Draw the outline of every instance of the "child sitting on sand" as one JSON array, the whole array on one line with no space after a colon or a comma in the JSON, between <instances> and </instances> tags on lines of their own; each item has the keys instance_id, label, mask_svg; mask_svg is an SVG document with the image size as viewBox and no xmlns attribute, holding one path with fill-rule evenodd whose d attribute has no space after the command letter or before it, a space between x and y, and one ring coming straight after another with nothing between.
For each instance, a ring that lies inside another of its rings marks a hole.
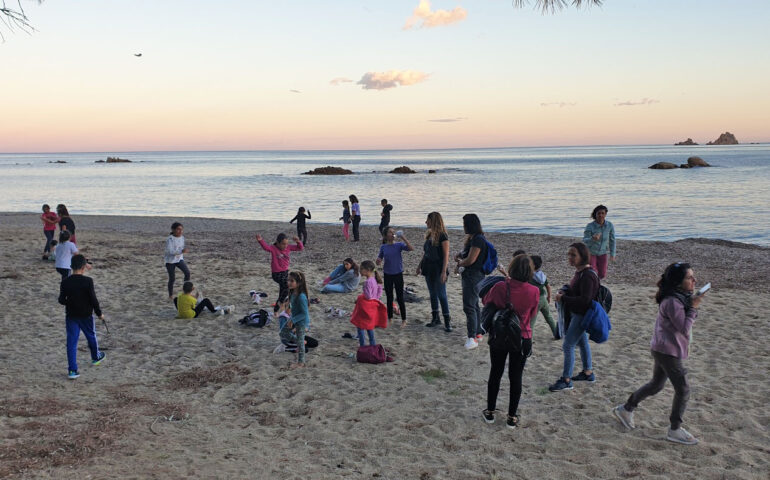
<instances>
[{"instance_id":1,"label":"child sitting on sand","mask_svg":"<svg viewBox=\"0 0 770 480\"><path fill-rule=\"evenodd\" d=\"M176 318L185 319L196 318L202 313L204 309L208 309L210 312L222 315L234 312L234 306L225 306L227 307L218 306L214 307L212 303L208 298L198 301L201 295L197 290L193 296L194 285L190 280L183 283L183 293L173 299L173 301L178 312Z\"/></svg>"},{"instance_id":2,"label":"child sitting on sand","mask_svg":"<svg viewBox=\"0 0 770 480\"><path fill-rule=\"evenodd\" d=\"M359 267L352 258L346 258L323 282L321 293L346 293L351 292L356 289L360 281Z\"/></svg>"},{"instance_id":3,"label":"child sitting on sand","mask_svg":"<svg viewBox=\"0 0 770 480\"><path fill-rule=\"evenodd\" d=\"M289 292L288 283L288 272L290 261L290 253L293 251L302 251L305 247L296 235L293 239L297 245L289 245L288 236L284 233L279 233L276 240L271 246L265 243L261 235L257 234L256 239L259 243L262 249L271 254L271 266L272 278L279 286L279 295L274 307L274 312L278 312L280 307L288 297Z\"/></svg>"},{"instance_id":4,"label":"child sitting on sand","mask_svg":"<svg viewBox=\"0 0 770 480\"><path fill-rule=\"evenodd\" d=\"M364 332L368 333L369 345L375 345L374 327L387 328L387 314L385 305L379 299L382 294L383 287L382 280L376 270L375 264L370 260L362 262L360 269L362 276L366 278L363 289L363 293L358 297L350 320L357 328L357 334L360 346L365 346L365 340Z\"/></svg>"},{"instance_id":5,"label":"child sitting on sand","mask_svg":"<svg viewBox=\"0 0 770 480\"><path fill-rule=\"evenodd\" d=\"M287 282L290 293L288 301L284 303L284 308L291 316L287 319L285 316L279 317L279 323L281 327L280 337L283 344L305 345L305 336L310 324L308 295L306 282L304 274L300 272L294 271L289 273ZM297 348L297 363L291 365L292 369L305 367L305 358L306 348Z\"/></svg>"},{"instance_id":6,"label":"child sitting on sand","mask_svg":"<svg viewBox=\"0 0 770 480\"><path fill-rule=\"evenodd\" d=\"M297 234L303 244L307 246L307 238L306 219L311 219L311 214L308 209L306 215L306 209L303 207L299 207L297 214L290 221L292 224L296 219L297 225Z\"/></svg>"},{"instance_id":7,"label":"child sitting on sand","mask_svg":"<svg viewBox=\"0 0 770 480\"><path fill-rule=\"evenodd\" d=\"M537 287L540 292L540 299L538 308L539 312L543 315L551 330L554 338L558 340L560 337L558 332L558 328L550 312L551 288L548 282L546 274L541 270L542 264L542 257L535 255L530 257L533 263L535 270L532 280L529 283ZM531 327L533 330L537 314L530 319Z\"/></svg>"}]
</instances>

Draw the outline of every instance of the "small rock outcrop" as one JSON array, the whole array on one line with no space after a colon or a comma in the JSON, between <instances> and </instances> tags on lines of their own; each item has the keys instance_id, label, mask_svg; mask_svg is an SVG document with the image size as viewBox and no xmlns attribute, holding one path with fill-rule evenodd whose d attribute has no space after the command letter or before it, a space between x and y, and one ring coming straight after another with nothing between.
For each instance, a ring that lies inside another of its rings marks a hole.
<instances>
[{"instance_id":1,"label":"small rock outcrop","mask_svg":"<svg viewBox=\"0 0 770 480\"><path fill-rule=\"evenodd\" d=\"M402 166L394 169L389 172L389 173L402 174L411 174L418 173L407 166Z\"/></svg>"},{"instance_id":2,"label":"small rock outcrop","mask_svg":"<svg viewBox=\"0 0 770 480\"><path fill-rule=\"evenodd\" d=\"M688 137L685 141L678 142L673 145L677 146L695 145L699 145L698 144Z\"/></svg>"},{"instance_id":3,"label":"small rock outcrop","mask_svg":"<svg viewBox=\"0 0 770 480\"><path fill-rule=\"evenodd\" d=\"M654 169L675 169L679 167L675 164L668 162L659 162L647 168Z\"/></svg>"},{"instance_id":4,"label":"small rock outcrop","mask_svg":"<svg viewBox=\"0 0 770 480\"><path fill-rule=\"evenodd\" d=\"M718 139L712 142L708 142L707 145L735 145L739 144L736 138L733 134L729 132L725 132L720 135Z\"/></svg>"},{"instance_id":5,"label":"small rock outcrop","mask_svg":"<svg viewBox=\"0 0 770 480\"><path fill-rule=\"evenodd\" d=\"M313 170L302 173L308 175L349 175L354 173L350 170L339 167L329 166L324 167L318 167Z\"/></svg>"},{"instance_id":6,"label":"small rock outcrop","mask_svg":"<svg viewBox=\"0 0 770 480\"><path fill-rule=\"evenodd\" d=\"M693 156L688 158L687 162L687 166L690 167L710 167L710 165L701 158L697 156Z\"/></svg>"},{"instance_id":7,"label":"small rock outcrop","mask_svg":"<svg viewBox=\"0 0 770 480\"><path fill-rule=\"evenodd\" d=\"M47 163L52 164L66 164L67 162L63 160L57 160L55 161L50 161Z\"/></svg>"},{"instance_id":8,"label":"small rock outcrop","mask_svg":"<svg viewBox=\"0 0 770 480\"><path fill-rule=\"evenodd\" d=\"M428 173L431 174L435 174L436 172L436 170L432 169L428 170Z\"/></svg>"},{"instance_id":9,"label":"small rock outcrop","mask_svg":"<svg viewBox=\"0 0 770 480\"><path fill-rule=\"evenodd\" d=\"M107 157L106 161L104 160L98 160L94 162L96 163L132 163L132 161L127 159L123 159L118 157Z\"/></svg>"}]
</instances>

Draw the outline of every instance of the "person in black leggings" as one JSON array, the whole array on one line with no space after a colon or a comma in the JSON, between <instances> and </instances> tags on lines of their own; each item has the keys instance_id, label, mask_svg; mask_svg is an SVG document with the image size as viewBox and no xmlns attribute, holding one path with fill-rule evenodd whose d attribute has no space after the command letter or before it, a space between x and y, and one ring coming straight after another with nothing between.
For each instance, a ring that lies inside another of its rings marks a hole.
<instances>
[{"instance_id":1,"label":"person in black leggings","mask_svg":"<svg viewBox=\"0 0 770 480\"><path fill-rule=\"evenodd\" d=\"M384 287L386 295L386 303L389 322L393 317L393 292L394 288L402 320L401 328L407 325L406 310L404 299L404 288L402 251L413 251L413 247L405 237L401 236L399 242L396 242L396 236L393 228L387 227L383 233L383 242L376 262L379 266L384 260Z\"/></svg>"}]
</instances>

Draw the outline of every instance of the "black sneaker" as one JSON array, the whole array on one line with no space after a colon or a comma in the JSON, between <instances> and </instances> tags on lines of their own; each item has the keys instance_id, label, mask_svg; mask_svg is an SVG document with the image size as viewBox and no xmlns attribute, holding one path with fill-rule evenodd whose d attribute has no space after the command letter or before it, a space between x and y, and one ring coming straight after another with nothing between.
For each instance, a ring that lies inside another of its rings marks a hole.
<instances>
[{"instance_id":1,"label":"black sneaker","mask_svg":"<svg viewBox=\"0 0 770 480\"><path fill-rule=\"evenodd\" d=\"M494 411L489 410L485 409L482 413L484 420L487 424L493 424L495 421Z\"/></svg>"},{"instance_id":2,"label":"black sneaker","mask_svg":"<svg viewBox=\"0 0 770 480\"><path fill-rule=\"evenodd\" d=\"M518 425L519 421L519 417L517 416L512 416L508 415L507 418L506 422L506 426L511 429L515 429Z\"/></svg>"},{"instance_id":3,"label":"black sneaker","mask_svg":"<svg viewBox=\"0 0 770 480\"><path fill-rule=\"evenodd\" d=\"M578 375L572 378L572 380L577 381L585 381L590 383L594 383L596 380L594 372L589 375L588 375L583 371L581 371Z\"/></svg>"},{"instance_id":4,"label":"black sneaker","mask_svg":"<svg viewBox=\"0 0 770 480\"><path fill-rule=\"evenodd\" d=\"M565 390L572 390L573 386L572 382L566 382L561 376L555 383L549 386L549 391L553 392Z\"/></svg>"}]
</instances>

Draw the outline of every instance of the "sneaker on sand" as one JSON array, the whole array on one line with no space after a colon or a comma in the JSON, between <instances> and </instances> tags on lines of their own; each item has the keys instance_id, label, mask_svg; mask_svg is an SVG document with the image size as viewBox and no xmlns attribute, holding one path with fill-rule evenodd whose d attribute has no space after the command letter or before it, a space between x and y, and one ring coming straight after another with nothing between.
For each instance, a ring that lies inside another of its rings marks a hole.
<instances>
[{"instance_id":1,"label":"sneaker on sand","mask_svg":"<svg viewBox=\"0 0 770 480\"><path fill-rule=\"evenodd\" d=\"M585 381L590 383L594 383L596 380L595 375L593 372L589 375L588 375L583 371L580 372L580 373L571 379L571 380L576 381Z\"/></svg>"},{"instance_id":2,"label":"sneaker on sand","mask_svg":"<svg viewBox=\"0 0 770 480\"><path fill-rule=\"evenodd\" d=\"M613 408L612 412L624 427L630 430L635 428L633 417L633 413L626 410L622 404Z\"/></svg>"},{"instance_id":3,"label":"sneaker on sand","mask_svg":"<svg viewBox=\"0 0 770 480\"><path fill-rule=\"evenodd\" d=\"M466 342L464 346L467 350L473 349L478 347L478 345L477 341L473 338L469 337Z\"/></svg>"},{"instance_id":4,"label":"sneaker on sand","mask_svg":"<svg viewBox=\"0 0 770 480\"><path fill-rule=\"evenodd\" d=\"M69 371L68 374L68 379L74 380L75 379L79 377L81 375L76 371Z\"/></svg>"},{"instance_id":5,"label":"sneaker on sand","mask_svg":"<svg viewBox=\"0 0 770 480\"><path fill-rule=\"evenodd\" d=\"M507 428L514 429L518 426L519 421L519 417L518 416L514 416L508 415L507 417L506 424Z\"/></svg>"},{"instance_id":6,"label":"sneaker on sand","mask_svg":"<svg viewBox=\"0 0 770 480\"><path fill-rule=\"evenodd\" d=\"M99 350L96 360L92 360L92 365L94 365L94 366L98 365L105 359L106 355L104 352L100 351Z\"/></svg>"},{"instance_id":7,"label":"sneaker on sand","mask_svg":"<svg viewBox=\"0 0 770 480\"><path fill-rule=\"evenodd\" d=\"M561 376L555 383L549 386L549 391L553 392L565 390L573 390L573 382L566 382Z\"/></svg>"},{"instance_id":8,"label":"sneaker on sand","mask_svg":"<svg viewBox=\"0 0 770 480\"><path fill-rule=\"evenodd\" d=\"M482 413L484 420L487 424L493 424L495 421L494 411L492 411L485 409Z\"/></svg>"},{"instance_id":9,"label":"sneaker on sand","mask_svg":"<svg viewBox=\"0 0 770 480\"><path fill-rule=\"evenodd\" d=\"M479 334L477 334L475 339L478 345L482 343L484 338L483 335Z\"/></svg>"},{"instance_id":10,"label":"sneaker on sand","mask_svg":"<svg viewBox=\"0 0 770 480\"><path fill-rule=\"evenodd\" d=\"M675 430L669 429L667 433L666 439L672 442L688 445L695 445L699 442L694 436L681 427Z\"/></svg>"},{"instance_id":11,"label":"sneaker on sand","mask_svg":"<svg viewBox=\"0 0 770 480\"><path fill-rule=\"evenodd\" d=\"M273 351L274 355L275 354L284 352L286 350L286 346L282 343L281 342Z\"/></svg>"}]
</instances>

